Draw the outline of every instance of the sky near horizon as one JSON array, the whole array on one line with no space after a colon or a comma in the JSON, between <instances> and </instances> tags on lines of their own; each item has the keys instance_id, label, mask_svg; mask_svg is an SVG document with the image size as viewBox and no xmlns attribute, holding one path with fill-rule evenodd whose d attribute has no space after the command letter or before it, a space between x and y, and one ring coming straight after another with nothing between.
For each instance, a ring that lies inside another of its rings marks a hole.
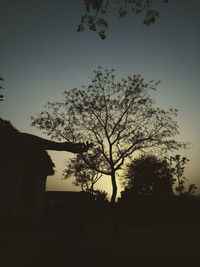
<instances>
[{"instance_id":1,"label":"sky near horizon","mask_svg":"<svg viewBox=\"0 0 200 267\"><path fill-rule=\"evenodd\" d=\"M161 82L153 96L156 100L156 105L166 108L170 107L179 109L178 122L180 133L179 140L190 142L190 149L180 152L191 160L186 168L186 175L190 183L195 183L198 187L198 193L200 193L200 125L199 121L200 113L199 103L200 99L200 77L199 73L200 67L200 1L194 0L171 1L167 4L158 4L157 7L160 12L160 17L156 24L147 27L142 24L142 15L131 14L123 18L119 18L114 10L110 11L107 17L109 24L106 40L101 40L97 34L88 30L77 34L76 28L80 21L80 17L84 12L81 0L70 1L58 0L38 1L12 0L3 0L1 4L0 30L1 28L0 57L1 66L0 73L5 79L2 85L6 88L4 92L4 100L0 106L0 113L3 118L11 121L14 126L20 131L34 134L47 138L40 131L30 126L30 117L40 112L47 101L62 99L63 91L89 83L93 75L92 71L99 66L107 68L114 68L119 79L135 73L141 74L145 80L160 80ZM56 175L48 178L47 190L78 190L78 188L73 188L71 180L67 181L61 179L61 173L66 161L70 157L70 153L60 152L50 152L56 167ZM111 184L108 177L104 177L99 184L101 189L111 192Z\"/></svg>"}]
</instances>

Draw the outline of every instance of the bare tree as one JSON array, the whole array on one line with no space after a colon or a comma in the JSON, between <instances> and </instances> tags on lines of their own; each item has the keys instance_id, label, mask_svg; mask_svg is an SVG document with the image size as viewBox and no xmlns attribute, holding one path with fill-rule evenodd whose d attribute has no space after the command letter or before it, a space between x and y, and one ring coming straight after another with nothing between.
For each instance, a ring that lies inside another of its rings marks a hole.
<instances>
[{"instance_id":1,"label":"bare tree","mask_svg":"<svg viewBox=\"0 0 200 267\"><path fill-rule=\"evenodd\" d=\"M115 202L117 191L116 177L117 173L123 166L126 160L134 153L138 151L149 149L155 150L159 149L172 150L185 146L184 144L173 140L178 133L178 129L177 122L172 118L177 116L177 109L162 110L162 108L154 107L155 103L149 94L150 90L154 90L158 83L153 81L147 82L139 75L133 75L119 81L115 81L114 70L103 70L100 66L94 73L94 77L88 86L84 86L80 89L75 88L64 92L64 97L63 101L57 102L48 102L43 111L36 117L32 117L32 125L42 130L53 138L60 139L64 139L68 141L85 140L89 140L93 145L93 153L89 154L81 154L82 158L89 168L103 174L111 177L113 191L111 199L111 202ZM92 157L96 153L98 157Z\"/></svg>"}]
</instances>

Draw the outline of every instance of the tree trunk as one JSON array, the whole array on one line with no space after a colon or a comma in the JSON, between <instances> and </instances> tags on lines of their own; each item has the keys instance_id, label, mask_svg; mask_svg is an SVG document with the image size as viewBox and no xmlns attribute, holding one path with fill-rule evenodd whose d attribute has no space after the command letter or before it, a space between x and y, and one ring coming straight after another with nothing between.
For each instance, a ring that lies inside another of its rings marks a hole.
<instances>
[{"instance_id":1,"label":"tree trunk","mask_svg":"<svg viewBox=\"0 0 200 267\"><path fill-rule=\"evenodd\" d=\"M113 229L113 233L115 237L119 236L120 230L118 215L118 212L117 207L115 203L117 194L117 190L116 177L114 170L111 175L111 178L113 190L111 200L111 216Z\"/></svg>"},{"instance_id":2,"label":"tree trunk","mask_svg":"<svg viewBox=\"0 0 200 267\"><path fill-rule=\"evenodd\" d=\"M116 179L115 172L112 172L111 176L112 186L113 190L111 199L111 203L115 203L117 192L117 188Z\"/></svg>"}]
</instances>

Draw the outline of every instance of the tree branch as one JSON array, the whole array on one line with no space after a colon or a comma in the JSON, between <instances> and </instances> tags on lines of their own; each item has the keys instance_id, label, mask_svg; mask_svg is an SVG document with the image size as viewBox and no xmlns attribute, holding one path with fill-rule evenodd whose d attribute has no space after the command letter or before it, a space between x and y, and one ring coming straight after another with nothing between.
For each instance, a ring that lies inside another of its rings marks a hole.
<instances>
[{"instance_id":1,"label":"tree branch","mask_svg":"<svg viewBox=\"0 0 200 267\"><path fill-rule=\"evenodd\" d=\"M112 173L104 171L97 168L88 161L84 155L85 154L81 154L81 156L84 161L88 166L90 168L96 171L106 175L110 175Z\"/></svg>"}]
</instances>

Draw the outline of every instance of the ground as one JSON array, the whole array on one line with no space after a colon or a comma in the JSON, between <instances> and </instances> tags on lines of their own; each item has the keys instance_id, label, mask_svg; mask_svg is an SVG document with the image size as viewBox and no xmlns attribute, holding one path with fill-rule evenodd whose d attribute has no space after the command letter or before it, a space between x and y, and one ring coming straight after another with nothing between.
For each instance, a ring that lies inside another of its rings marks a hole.
<instances>
[{"instance_id":1,"label":"ground","mask_svg":"<svg viewBox=\"0 0 200 267\"><path fill-rule=\"evenodd\" d=\"M80 229L69 224L65 227L57 228L43 228L24 230L17 230L1 229L1 266L4 267L18 266L22 267L43 266L57 266L55 267L66 266L72 267L81 266L92 266L97 267L101 266L110 267L115 266L119 267L162 266L198 266L199 258L200 227L157 227L121 226L119 233L113 233L109 225L103 224L96 224L87 228Z\"/></svg>"}]
</instances>

